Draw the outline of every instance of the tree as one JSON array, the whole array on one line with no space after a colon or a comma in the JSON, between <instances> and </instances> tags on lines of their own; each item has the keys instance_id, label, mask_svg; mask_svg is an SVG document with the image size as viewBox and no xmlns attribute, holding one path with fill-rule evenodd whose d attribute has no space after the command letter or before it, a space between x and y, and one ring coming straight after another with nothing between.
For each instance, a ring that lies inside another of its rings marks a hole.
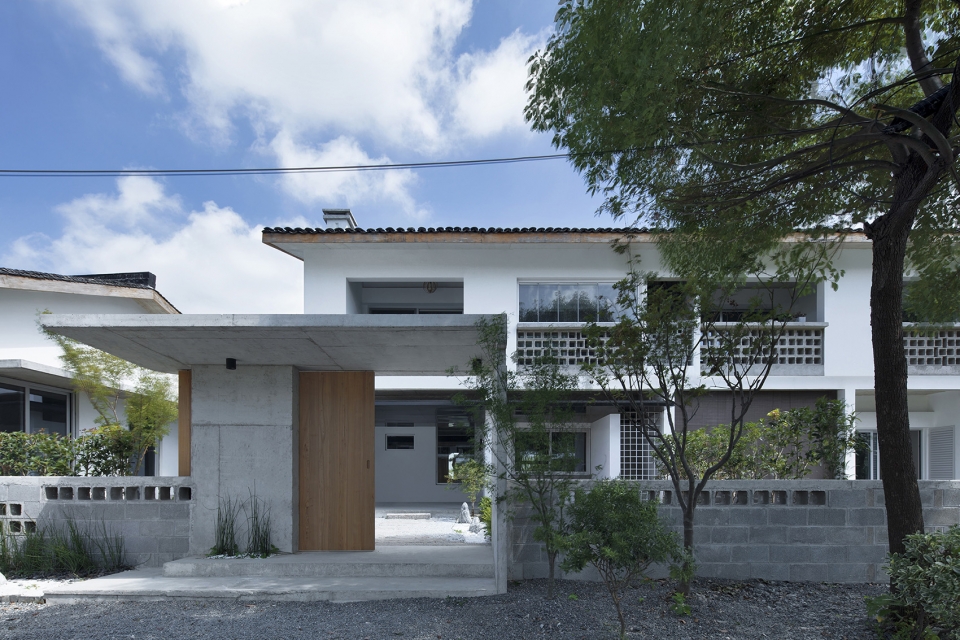
<instances>
[{"instance_id":1,"label":"tree","mask_svg":"<svg viewBox=\"0 0 960 640\"><path fill-rule=\"evenodd\" d=\"M686 594L693 572L695 512L699 499L710 479L730 461L745 431L747 411L778 361L780 348L795 314L797 300L810 292L815 282L840 276L829 267L829 246L804 242L773 257L770 271L762 264L756 264L749 288L745 276L718 278L716 273L691 268L683 273L685 280L664 282L654 273L633 272L617 285L622 316L613 327L590 324L584 330L589 346L595 351L595 360L583 368L611 400L629 406L639 418L640 430L652 453L673 484L677 502L683 514L683 542L688 554L681 589ZM729 423L711 459L696 459L703 453L689 438L702 397L721 389L729 400ZM752 293L750 300L742 302L729 320L724 313L744 290ZM666 424L648 417L652 414L665 416Z\"/></svg>"},{"instance_id":2,"label":"tree","mask_svg":"<svg viewBox=\"0 0 960 640\"><path fill-rule=\"evenodd\" d=\"M43 330L62 350L61 359L65 367L73 376L73 387L88 397L97 414L95 422L98 426L93 432L81 437L77 463L87 473L101 473L121 475L139 475L147 452L156 447L169 431L169 426L177 417L178 411L169 376L144 369L112 355L81 344L71 339Z\"/></svg>"},{"instance_id":3,"label":"tree","mask_svg":"<svg viewBox=\"0 0 960 640\"><path fill-rule=\"evenodd\" d=\"M670 229L713 242L719 259L761 255L797 229L860 225L872 243L871 319L880 460L891 552L903 552L905 535L923 530L922 507L910 448L901 309L905 268L918 277L907 302L932 320L956 319L960 294L958 261L957 110L960 105L960 82L954 80L960 60L960 8L948 0L809 0L797 3L671 0L563 0L556 17L556 30L544 50L532 56L526 116L536 130L554 132L553 143L570 151L573 165L584 174L590 191L606 196L602 209L617 217L642 217L659 229Z\"/></svg>"},{"instance_id":4,"label":"tree","mask_svg":"<svg viewBox=\"0 0 960 640\"><path fill-rule=\"evenodd\" d=\"M498 442L499 446L491 447L500 479L506 481L506 492L492 497L501 503L529 505L535 524L534 539L544 545L548 560L548 598L554 598L555 564L562 547L565 522L565 511L573 492L574 481L572 473L578 471L575 453L576 434L572 431L570 393L578 387L578 375L566 371L549 356L512 371L508 370L505 351L507 322L504 314L489 322L481 320L478 324L481 357L472 361L464 383L470 392L457 397L457 402L475 409L481 442Z\"/></svg>"},{"instance_id":5,"label":"tree","mask_svg":"<svg viewBox=\"0 0 960 640\"><path fill-rule=\"evenodd\" d=\"M634 484L618 480L600 480L588 491L577 487L570 509L570 531L564 542L565 556L561 566L568 571L582 571L587 564L592 564L597 570L608 589L617 612L620 625L620 638L626 638L626 624L621 605L624 590L636 579L643 576L651 564L680 559L682 555L675 533L669 531L659 518L657 501L642 501L638 487Z\"/></svg>"}]
</instances>

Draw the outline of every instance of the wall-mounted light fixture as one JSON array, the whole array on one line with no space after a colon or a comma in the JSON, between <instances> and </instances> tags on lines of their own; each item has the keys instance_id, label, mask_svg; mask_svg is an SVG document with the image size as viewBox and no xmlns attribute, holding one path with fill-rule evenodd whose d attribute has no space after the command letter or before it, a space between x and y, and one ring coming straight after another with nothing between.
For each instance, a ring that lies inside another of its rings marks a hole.
<instances>
[{"instance_id":1,"label":"wall-mounted light fixture","mask_svg":"<svg viewBox=\"0 0 960 640\"><path fill-rule=\"evenodd\" d=\"M423 289L429 294L434 293L437 289L437 282L423 282Z\"/></svg>"},{"instance_id":2,"label":"wall-mounted light fixture","mask_svg":"<svg viewBox=\"0 0 960 640\"><path fill-rule=\"evenodd\" d=\"M237 360L234 358L226 358L226 369L229 370L236 370L237 366Z\"/></svg>"}]
</instances>

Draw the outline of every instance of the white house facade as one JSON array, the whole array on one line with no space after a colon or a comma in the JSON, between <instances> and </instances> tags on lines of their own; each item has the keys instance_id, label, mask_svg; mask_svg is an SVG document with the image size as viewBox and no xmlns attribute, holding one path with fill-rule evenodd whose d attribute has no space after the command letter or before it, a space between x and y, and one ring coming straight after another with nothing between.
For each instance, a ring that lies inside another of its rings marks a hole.
<instances>
[{"instance_id":1,"label":"white house facade","mask_svg":"<svg viewBox=\"0 0 960 640\"><path fill-rule=\"evenodd\" d=\"M638 257L643 271L662 271L657 249L650 235L634 229L629 255L613 252L611 242L623 237L625 229L481 229L477 228L361 229L347 210L326 210L327 229L264 229L263 242L303 261L305 314L386 315L507 314L509 322L507 352L535 353L546 337L559 344L568 364L577 365L583 358L579 329L586 320L604 320L604 307L614 295L612 285L626 275L629 256ZM837 289L822 285L797 303L798 321L787 325L789 344L780 351L780 359L747 417L756 420L771 410L812 405L818 397L842 398L859 419L857 427L871 441L871 451L848 461L848 478L878 479L872 350L869 324L870 244L862 234L850 234L836 256L836 267L844 272ZM453 454L470 455L468 432L462 428L465 416L450 399L460 388L456 377L395 376L376 379L377 502L451 501L445 476ZM960 442L956 427L960 410L960 329L948 328L921 334L906 327L905 349L909 365L909 408L915 460L921 480L951 480L960 477ZM585 471L601 466L601 475L649 480L655 474L644 444L627 411L594 400L581 407L582 434L578 447ZM723 423L719 401L714 411L706 401L695 418L698 425ZM579 300L582 308L563 306L562 300ZM545 307L536 300L561 300Z\"/></svg>"},{"instance_id":2,"label":"white house facade","mask_svg":"<svg viewBox=\"0 0 960 640\"><path fill-rule=\"evenodd\" d=\"M59 347L38 330L38 314L46 312L62 314L179 314L178 310L155 289L155 275L147 273L100 274L73 276L0 268L0 431L45 432L74 437L95 426L96 413L85 394L75 392L72 387L70 374L62 369ZM177 475L177 434L171 434L147 461L148 475Z\"/></svg>"}]
</instances>

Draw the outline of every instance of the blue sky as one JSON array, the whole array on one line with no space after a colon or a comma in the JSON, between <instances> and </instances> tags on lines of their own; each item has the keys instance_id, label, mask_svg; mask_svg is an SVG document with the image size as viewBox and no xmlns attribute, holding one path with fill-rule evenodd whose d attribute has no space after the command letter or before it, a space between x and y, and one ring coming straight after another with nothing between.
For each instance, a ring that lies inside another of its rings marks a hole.
<instances>
[{"instance_id":1,"label":"blue sky","mask_svg":"<svg viewBox=\"0 0 960 640\"><path fill-rule=\"evenodd\" d=\"M16 0L0 3L0 76L2 80L0 168L212 168L416 162L553 153L548 136L532 133L523 121L525 61L549 36L556 4L549 0L188 0L72 0L29 2ZM487 167L293 177L69 178L0 178L1 266L69 273L150 270L158 275L158 289L186 312L299 312L301 280L299 262L258 244L263 225L321 226L323 207L351 207L360 226L612 226L612 220L594 217L599 201L588 196L581 178L563 160Z\"/></svg>"}]
</instances>

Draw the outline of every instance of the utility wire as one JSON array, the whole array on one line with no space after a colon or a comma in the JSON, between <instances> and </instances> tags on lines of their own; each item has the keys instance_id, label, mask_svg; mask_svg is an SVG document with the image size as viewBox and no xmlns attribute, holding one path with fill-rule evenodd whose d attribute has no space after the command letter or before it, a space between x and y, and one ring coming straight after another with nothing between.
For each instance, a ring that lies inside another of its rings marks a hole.
<instances>
[{"instance_id":1,"label":"utility wire","mask_svg":"<svg viewBox=\"0 0 960 640\"><path fill-rule=\"evenodd\" d=\"M557 154L469 160L410 163L393 163L370 165L357 165L323 166L214 169L120 169L98 170L64 169L0 169L0 177L86 177L157 176L224 176L323 173L359 171L375 171L492 165L564 159L576 154L561 153Z\"/></svg>"}]
</instances>

